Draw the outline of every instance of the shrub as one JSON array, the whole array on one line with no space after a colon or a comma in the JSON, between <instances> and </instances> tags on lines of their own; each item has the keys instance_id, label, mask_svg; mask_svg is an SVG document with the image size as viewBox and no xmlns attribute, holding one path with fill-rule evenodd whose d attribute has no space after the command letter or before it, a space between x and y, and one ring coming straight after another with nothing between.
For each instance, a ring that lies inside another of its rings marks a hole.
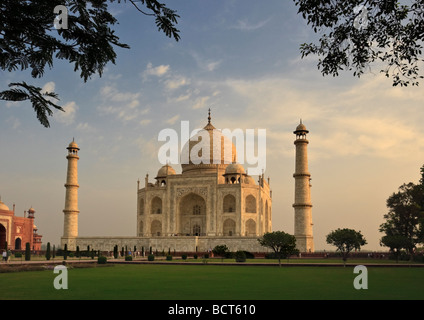
<instances>
[{"instance_id":1,"label":"shrub","mask_svg":"<svg viewBox=\"0 0 424 320\"><path fill-rule=\"evenodd\" d=\"M224 256L225 258L229 259L234 257L234 253L232 252L226 252Z\"/></svg>"},{"instance_id":2,"label":"shrub","mask_svg":"<svg viewBox=\"0 0 424 320\"><path fill-rule=\"evenodd\" d=\"M423 263L424 261L424 255L420 254L416 255L413 257L413 259L416 263L417 262Z\"/></svg>"},{"instance_id":3,"label":"shrub","mask_svg":"<svg viewBox=\"0 0 424 320\"><path fill-rule=\"evenodd\" d=\"M31 256L30 249L30 243L26 243L25 256L25 261L29 261Z\"/></svg>"},{"instance_id":4,"label":"shrub","mask_svg":"<svg viewBox=\"0 0 424 320\"><path fill-rule=\"evenodd\" d=\"M277 253L273 252L271 253L267 253L265 256L266 259L286 259L287 257L287 255L281 254L279 258L279 255Z\"/></svg>"},{"instance_id":5,"label":"shrub","mask_svg":"<svg viewBox=\"0 0 424 320\"><path fill-rule=\"evenodd\" d=\"M126 256L125 257L125 261L132 261L132 256L128 255Z\"/></svg>"},{"instance_id":6,"label":"shrub","mask_svg":"<svg viewBox=\"0 0 424 320\"><path fill-rule=\"evenodd\" d=\"M103 256L99 256L97 262L99 264L106 264L107 262L107 257Z\"/></svg>"},{"instance_id":7,"label":"shrub","mask_svg":"<svg viewBox=\"0 0 424 320\"><path fill-rule=\"evenodd\" d=\"M167 261L172 261L172 255L167 255L166 258Z\"/></svg>"},{"instance_id":8,"label":"shrub","mask_svg":"<svg viewBox=\"0 0 424 320\"><path fill-rule=\"evenodd\" d=\"M254 259L255 258L254 254L248 251L244 251L244 252L246 255L246 259Z\"/></svg>"},{"instance_id":9,"label":"shrub","mask_svg":"<svg viewBox=\"0 0 424 320\"><path fill-rule=\"evenodd\" d=\"M14 256L16 257L14 258L21 258L22 257L22 253L20 252L15 252Z\"/></svg>"},{"instance_id":10,"label":"shrub","mask_svg":"<svg viewBox=\"0 0 424 320\"><path fill-rule=\"evenodd\" d=\"M193 258L196 259L198 258L198 255L196 254L194 254Z\"/></svg>"},{"instance_id":11,"label":"shrub","mask_svg":"<svg viewBox=\"0 0 424 320\"><path fill-rule=\"evenodd\" d=\"M207 253L204 254L204 259L208 259L209 258L209 254Z\"/></svg>"},{"instance_id":12,"label":"shrub","mask_svg":"<svg viewBox=\"0 0 424 320\"><path fill-rule=\"evenodd\" d=\"M246 260L246 253L243 251L237 251L235 254L235 261L238 262L245 262Z\"/></svg>"},{"instance_id":13,"label":"shrub","mask_svg":"<svg viewBox=\"0 0 424 320\"><path fill-rule=\"evenodd\" d=\"M45 256L46 258L46 260L50 260L51 256L51 253L50 242L47 243L47 248Z\"/></svg>"},{"instance_id":14,"label":"shrub","mask_svg":"<svg viewBox=\"0 0 424 320\"><path fill-rule=\"evenodd\" d=\"M182 254L182 259L185 260L187 259L187 255L186 254Z\"/></svg>"},{"instance_id":15,"label":"shrub","mask_svg":"<svg viewBox=\"0 0 424 320\"><path fill-rule=\"evenodd\" d=\"M116 244L114 247L113 255L116 260L118 257L118 247Z\"/></svg>"},{"instance_id":16,"label":"shrub","mask_svg":"<svg viewBox=\"0 0 424 320\"><path fill-rule=\"evenodd\" d=\"M225 245L217 245L212 251L214 255L223 257L221 258L223 259L229 252L229 250L227 246Z\"/></svg>"},{"instance_id":17,"label":"shrub","mask_svg":"<svg viewBox=\"0 0 424 320\"><path fill-rule=\"evenodd\" d=\"M148 261L154 261L155 257L153 254L149 254L151 255L148 255Z\"/></svg>"}]
</instances>

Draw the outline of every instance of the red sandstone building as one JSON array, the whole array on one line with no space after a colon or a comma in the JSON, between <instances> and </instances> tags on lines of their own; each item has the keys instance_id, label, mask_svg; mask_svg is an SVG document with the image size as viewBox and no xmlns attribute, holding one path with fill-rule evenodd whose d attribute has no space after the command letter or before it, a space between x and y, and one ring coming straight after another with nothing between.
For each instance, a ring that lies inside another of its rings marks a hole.
<instances>
[{"instance_id":1,"label":"red sandstone building","mask_svg":"<svg viewBox=\"0 0 424 320\"><path fill-rule=\"evenodd\" d=\"M41 235L37 234L37 228L34 224L34 215L35 211L32 207L26 212L25 210L24 217L19 217L15 216L15 205L13 205L13 211L0 200L0 252L5 248L7 242L7 249L14 250L25 250L26 243L30 243L30 250L41 250Z\"/></svg>"}]
</instances>

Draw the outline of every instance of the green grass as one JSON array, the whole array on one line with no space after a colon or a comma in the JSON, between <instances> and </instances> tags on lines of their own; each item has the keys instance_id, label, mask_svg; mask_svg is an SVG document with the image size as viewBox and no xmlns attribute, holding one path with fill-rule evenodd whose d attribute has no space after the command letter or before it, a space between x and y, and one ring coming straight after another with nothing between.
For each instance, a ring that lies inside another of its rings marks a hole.
<instances>
[{"instance_id":1,"label":"green grass","mask_svg":"<svg viewBox=\"0 0 424 320\"><path fill-rule=\"evenodd\" d=\"M386 268L368 267L368 290L356 290L353 286L353 280L358 275L353 273L353 267L285 267L189 265L151 265L108 265L104 267L86 268L69 268L68 273L68 290L56 290L53 285L54 278L59 274L54 274L52 270L9 273L0 273L0 300L12 299L39 300L70 299L87 300L99 299L190 300L272 300L297 299L424 299L424 268Z\"/></svg>"},{"instance_id":2,"label":"green grass","mask_svg":"<svg viewBox=\"0 0 424 320\"><path fill-rule=\"evenodd\" d=\"M289 259L281 259L281 264L318 264L338 264L343 265L343 260L340 258L310 258L302 259L293 258ZM413 264L422 264L422 262L406 261L400 261L396 262L396 260L382 259L358 258L354 258L352 259L347 259L347 264L352 264L356 265L361 264L399 264L397 265L404 264L410 265ZM259 263L274 264L278 264L278 259L254 258L256 259L246 259L246 263ZM227 259L216 258L211 258L205 260L209 263L235 263L235 259L231 258ZM191 258L186 260L188 262L192 262L203 263L205 259L201 258L195 259ZM174 259L173 262L185 262L182 260Z\"/></svg>"}]
</instances>

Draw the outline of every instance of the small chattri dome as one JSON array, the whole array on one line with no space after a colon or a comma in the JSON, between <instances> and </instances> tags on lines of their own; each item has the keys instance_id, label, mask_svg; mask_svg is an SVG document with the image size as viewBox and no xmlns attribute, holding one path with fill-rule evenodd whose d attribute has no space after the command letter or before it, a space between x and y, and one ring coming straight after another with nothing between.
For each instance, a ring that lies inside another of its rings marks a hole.
<instances>
[{"instance_id":1,"label":"small chattri dome","mask_svg":"<svg viewBox=\"0 0 424 320\"><path fill-rule=\"evenodd\" d=\"M169 165L167 164L160 168L157 174L157 178L165 177L169 175L175 175L176 173L176 171Z\"/></svg>"},{"instance_id":2,"label":"small chattri dome","mask_svg":"<svg viewBox=\"0 0 424 320\"><path fill-rule=\"evenodd\" d=\"M302 120L300 120L300 124L296 127L296 130L292 133L297 134L302 134L309 133L309 132L306 127L302 122Z\"/></svg>"},{"instance_id":3,"label":"small chattri dome","mask_svg":"<svg viewBox=\"0 0 424 320\"><path fill-rule=\"evenodd\" d=\"M28 213L34 214L35 213L35 209L31 207L28 211Z\"/></svg>"},{"instance_id":4,"label":"small chattri dome","mask_svg":"<svg viewBox=\"0 0 424 320\"><path fill-rule=\"evenodd\" d=\"M299 131L303 131L307 130L305 125L302 123L301 123L297 126L296 130Z\"/></svg>"},{"instance_id":5,"label":"small chattri dome","mask_svg":"<svg viewBox=\"0 0 424 320\"><path fill-rule=\"evenodd\" d=\"M254 178L250 176L246 176L244 180L244 183L254 185L256 184L254 179L252 179Z\"/></svg>"},{"instance_id":6,"label":"small chattri dome","mask_svg":"<svg viewBox=\"0 0 424 320\"><path fill-rule=\"evenodd\" d=\"M9 207L6 205L0 200L0 210L2 210L9 211Z\"/></svg>"},{"instance_id":7,"label":"small chattri dome","mask_svg":"<svg viewBox=\"0 0 424 320\"><path fill-rule=\"evenodd\" d=\"M67 149L72 149L70 148L74 149L78 149L79 151L79 148L77 144L74 140L73 138L73 140L69 145Z\"/></svg>"},{"instance_id":8,"label":"small chattri dome","mask_svg":"<svg viewBox=\"0 0 424 320\"><path fill-rule=\"evenodd\" d=\"M245 174L245 171L242 165L237 163L234 163L230 164L226 167L225 174Z\"/></svg>"}]
</instances>

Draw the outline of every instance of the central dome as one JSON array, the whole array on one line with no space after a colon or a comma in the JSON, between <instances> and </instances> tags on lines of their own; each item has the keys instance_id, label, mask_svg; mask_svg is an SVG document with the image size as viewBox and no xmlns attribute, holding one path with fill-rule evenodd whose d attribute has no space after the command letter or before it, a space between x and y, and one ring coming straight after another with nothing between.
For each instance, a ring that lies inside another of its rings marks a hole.
<instances>
[{"instance_id":1,"label":"central dome","mask_svg":"<svg viewBox=\"0 0 424 320\"><path fill-rule=\"evenodd\" d=\"M236 161L237 157L236 152L236 148L230 139L225 136L222 132L214 127L210 122L210 117L208 124L189 140L184 146L182 150L181 157L182 172L195 171L200 171L205 172L209 171L214 172L218 169L224 170L230 164Z\"/></svg>"}]
</instances>

